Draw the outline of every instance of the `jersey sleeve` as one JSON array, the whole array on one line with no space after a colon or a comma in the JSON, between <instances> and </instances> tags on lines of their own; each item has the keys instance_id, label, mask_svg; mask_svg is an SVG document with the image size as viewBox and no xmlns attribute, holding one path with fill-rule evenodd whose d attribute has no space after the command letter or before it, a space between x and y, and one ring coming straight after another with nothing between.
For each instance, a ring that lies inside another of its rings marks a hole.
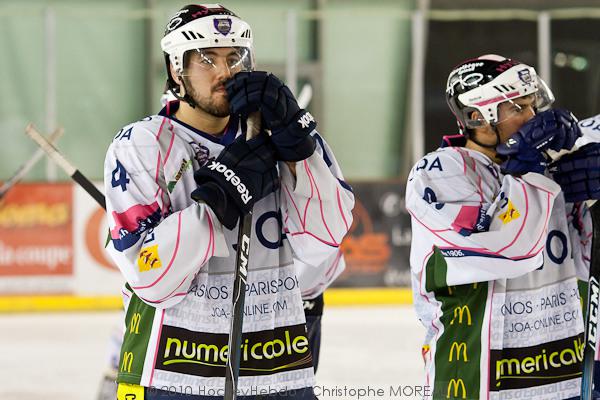
<instances>
[{"instance_id":1,"label":"jersey sleeve","mask_svg":"<svg viewBox=\"0 0 600 400\"><path fill-rule=\"evenodd\" d=\"M219 221L208 206L194 203L183 209L173 211L162 172L165 155L161 153L158 140L152 132L134 124L128 136L115 139L109 148L106 157L104 174L108 221L111 241L107 249L133 291L145 302L158 308L166 308L174 305L183 299L196 273L212 256L228 256L228 251Z\"/></svg>"},{"instance_id":2,"label":"jersey sleeve","mask_svg":"<svg viewBox=\"0 0 600 400\"><path fill-rule=\"evenodd\" d=\"M315 152L307 159L296 163L296 179L292 174L286 164L280 165L281 183L281 208L284 230L296 257L301 262L314 267L321 267L336 253L344 236L348 231L352 223L352 209L354 205L354 196L351 188L344 180L339 166L327 144L315 131L313 134L317 143Z\"/></svg>"},{"instance_id":3,"label":"jersey sleeve","mask_svg":"<svg viewBox=\"0 0 600 400\"><path fill-rule=\"evenodd\" d=\"M303 299L313 299L322 294L335 280L345 269L346 265L342 251L338 249L338 252L333 253L317 268L307 264L297 259L293 260L295 264L300 288Z\"/></svg>"},{"instance_id":4,"label":"jersey sleeve","mask_svg":"<svg viewBox=\"0 0 600 400\"><path fill-rule=\"evenodd\" d=\"M454 150L431 153L424 164L434 165L439 162L440 168L419 168L419 164L413 168L407 185L406 198L406 207L413 220L413 235L423 234L423 238L413 236L413 246L417 245L431 249L433 244L437 247L447 266L447 284L453 285L516 277L541 266L548 224L555 198L561 189L550 179L540 174L528 173L520 177L491 175L488 169L479 165L467 166ZM498 179L499 189L492 193L490 187L483 184L484 179Z\"/></svg>"}]
</instances>

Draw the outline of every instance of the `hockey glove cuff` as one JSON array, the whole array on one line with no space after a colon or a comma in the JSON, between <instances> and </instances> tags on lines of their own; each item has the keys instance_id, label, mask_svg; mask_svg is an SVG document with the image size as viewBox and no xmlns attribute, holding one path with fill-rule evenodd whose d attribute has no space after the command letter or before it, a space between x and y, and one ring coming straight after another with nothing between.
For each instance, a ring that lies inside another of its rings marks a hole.
<instances>
[{"instance_id":1,"label":"hockey glove cuff","mask_svg":"<svg viewBox=\"0 0 600 400\"><path fill-rule=\"evenodd\" d=\"M561 187L567 202L575 202L593 199L600 200L600 143L593 143L585 146L570 154L566 154L549 167L554 179Z\"/></svg>"}]
</instances>

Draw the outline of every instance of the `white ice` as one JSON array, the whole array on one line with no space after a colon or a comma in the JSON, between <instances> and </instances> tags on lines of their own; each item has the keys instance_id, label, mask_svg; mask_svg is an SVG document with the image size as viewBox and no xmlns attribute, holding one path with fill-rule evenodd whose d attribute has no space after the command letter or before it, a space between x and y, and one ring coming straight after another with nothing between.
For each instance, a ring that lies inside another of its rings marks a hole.
<instances>
[{"instance_id":1,"label":"white ice","mask_svg":"<svg viewBox=\"0 0 600 400\"><path fill-rule=\"evenodd\" d=\"M121 314L116 312L99 312L95 313L67 313L0 315L0 400L94 400L104 371L107 365L107 350L110 334ZM355 400L420 398L414 394L423 386L423 366L420 352L421 342L424 331L410 306L375 307L326 307L323 322L322 332L323 338L316 390L320 399L344 399Z\"/></svg>"}]
</instances>

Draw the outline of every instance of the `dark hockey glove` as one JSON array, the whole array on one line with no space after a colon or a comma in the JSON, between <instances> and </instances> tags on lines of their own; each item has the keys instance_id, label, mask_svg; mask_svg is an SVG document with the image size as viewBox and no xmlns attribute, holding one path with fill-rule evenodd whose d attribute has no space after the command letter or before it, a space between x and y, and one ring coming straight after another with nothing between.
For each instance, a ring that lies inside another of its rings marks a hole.
<instances>
[{"instance_id":1,"label":"dark hockey glove","mask_svg":"<svg viewBox=\"0 0 600 400\"><path fill-rule=\"evenodd\" d=\"M191 193L192 200L204 202L209 205L223 225L229 229L233 229L241 216L251 211L255 203L272 192L278 189L279 185L278 174L276 167L275 151L266 134L262 133L256 137L247 141L242 135L225 148L216 159L212 160L195 172L194 177L199 187Z\"/></svg>"},{"instance_id":2,"label":"dark hockey glove","mask_svg":"<svg viewBox=\"0 0 600 400\"><path fill-rule=\"evenodd\" d=\"M309 112L300 108L295 98L287 86L272 74L261 71L239 72L230 80L225 85L228 95L231 113L246 116L255 111L260 111L266 126L272 133L271 139L276 148L278 161L299 161L307 158L314 153L315 145L315 140L310 134L316 127L316 122Z\"/></svg>"},{"instance_id":3,"label":"dark hockey glove","mask_svg":"<svg viewBox=\"0 0 600 400\"><path fill-rule=\"evenodd\" d=\"M585 146L572 153L564 155L558 160L550 165L549 171L552 173L554 179L561 187L567 202L575 202L593 199L600 200L600 143L593 143Z\"/></svg>"},{"instance_id":4,"label":"dark hockey glove","mask_svg":"<svg viewBox=\"0 0 600 400\"><path fill-rule=\"evenodd\" d=\"M543 173L548 163L543 151L550 149L557 151L564 149L571 149L581 134L576 118L568 111L560 109L552 109L538 114L526 123L504 143L498 145L496 149L499 155L507 159L501 166L504 173L513 174L523 174L529 172Z\"/></svg>"}]
</instances>

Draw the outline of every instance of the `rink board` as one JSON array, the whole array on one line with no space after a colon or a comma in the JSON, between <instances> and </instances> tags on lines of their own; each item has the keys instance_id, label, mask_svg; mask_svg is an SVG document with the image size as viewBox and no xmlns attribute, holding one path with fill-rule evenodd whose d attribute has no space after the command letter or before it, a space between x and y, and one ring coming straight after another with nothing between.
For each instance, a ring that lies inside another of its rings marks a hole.
<instances>
[{"instance_id":1,"label":"rink board","mask_svg":"<svg viewBox=\"0 0 600 400\"><path fill-rule=\"evenodd\" d=\"M31 183L19 184L4 197L0 210L0 312L71 310L113 310L121 307L120 296L123 278L105 250L108 229L105 212L80 187L69 182L57 183ZM403 205L403 185L396 181L351 182L357 200L353 213L354 221L340 247L346 262L345 270L326 293L327 305L409 304L411 300L408 258L410 238L410 222Z\"/></svg>"},{"instance_id":2,"label":"rink board","mask_svg":"<svg viewBox=\"0 0 600 400\"><path fill-rule=\"evenodd\" d=\"M71 296L6 296L0 298L0 313L42 312L83 311L96 311L117 310L122 307L122 298L118 296L95 296L91 297ZM411 290L406 288L386 289L377 288L367 289L348 289L332 288L325 292L325 306L363 306L386 305L407 305L412 303L412 295Z\"/></svg>"}]
</instances>

